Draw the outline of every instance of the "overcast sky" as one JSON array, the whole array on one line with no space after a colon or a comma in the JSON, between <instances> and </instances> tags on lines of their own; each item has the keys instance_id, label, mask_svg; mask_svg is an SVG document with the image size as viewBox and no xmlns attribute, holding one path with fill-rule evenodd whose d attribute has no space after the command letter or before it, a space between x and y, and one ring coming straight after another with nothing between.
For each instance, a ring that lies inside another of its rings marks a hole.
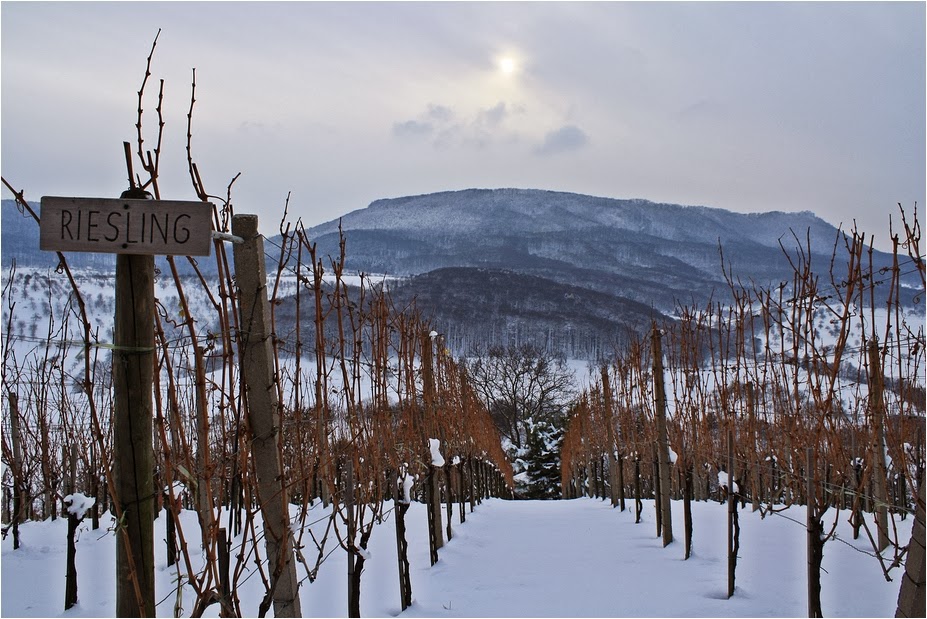
<instances>
[{"instance_id":1,"label":"overcast sky","mask_svg":"<svg viewBox=\"0 0 927 619\"><path fill-rule=\"evenodd\" d=\"M258 212L264 229L276 227L288 192L292 192L290 213L310 226L366 206L375 199L474 187L542 188L611 197L714 206L742 212L812 210L832 223L852 223L884 240L897 203L924 205L925 189L925 3L880 3L468 3L2 2L2 11L2 175L33 200L45 195L116 197L127 186L122 141L135 140L136 98L153 38L161 27L144 106L146 148L156 144L158 79L164 79L164 136L160 185L163 199L196 199L186 169L185 138L193 68L197 70L192 149L209 193L225 195L227 183L240 171L232 196L237 212Z\"/></svg>"}]
</instances>

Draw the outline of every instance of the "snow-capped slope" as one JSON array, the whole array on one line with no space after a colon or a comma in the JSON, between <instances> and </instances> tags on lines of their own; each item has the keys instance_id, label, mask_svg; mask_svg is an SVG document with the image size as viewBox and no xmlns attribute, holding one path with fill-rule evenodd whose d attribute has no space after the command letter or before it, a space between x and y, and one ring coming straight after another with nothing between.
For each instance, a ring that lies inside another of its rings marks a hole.
<instances>
[{"instance_id":1,"label":"snow-capped slope","mask_svg":"<svg viewBox=\"0 0 927 619\"><path fill-rule=\"evenodd\" d=\"M703 301L728 294L718 244L723 248L725 266L743 280L769 285L791 280L792 271L782 248L792 251L810 241L812 255L822 269L829 265L839 230L809 212L744 214L713 208L654 203L646 200L620 200L567 193L524 189L473 189L374 201L370 206L308 230L309 237L318 242L322 256L337 248L339 224L345 235L352 268L405 276L453 267L503 269L579 286L642 303L663 312L671 312L677 302ZM888 255L875 252L876 269L891 263Z\"/></svg>"},{"instance_id":2,"label":"snow-capped slope","mask_svg":"<svg viewBox=\"0 0 927 619\"><path fill-rule=\"evenodd\" d=\"M364 209L356 210L335 221L315 227L310 232L319 236L337 231L339 220L345 230L417 230L424 233L466 234L495 228L526 233L591 230L602 227L683 242L713 240L749 240L771 247L778 247L778 239L791 227L802 232L810 228L813 242L832 242L837 230L810 212L793 213L775 212L756 214L742 214L716 208L657 203L642 199L623 200L552 191L507 188L503 189L474 189L377 200Z\"/></svg>"}]
</instances>

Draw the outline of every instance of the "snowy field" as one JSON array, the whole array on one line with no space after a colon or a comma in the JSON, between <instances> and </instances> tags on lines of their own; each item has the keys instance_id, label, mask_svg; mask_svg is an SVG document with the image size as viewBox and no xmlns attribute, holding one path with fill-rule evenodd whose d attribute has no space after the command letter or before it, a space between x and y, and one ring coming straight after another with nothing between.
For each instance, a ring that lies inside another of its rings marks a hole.
<instances>
[{"instance_id":1,"label":"snowy field","mask_svg":"<svg viewBox=\"0 0 927 619\"><path fill-rule=\"evenodd\" d=\"M439 563L429 567L425 506L414 502L407 516L409 547L414 604L402 617L525 617L642 616L745 617L807 616L804 508L791 508L784 517L741 511L741 541L734 598L727 599L726 506L713 503L694 503L693 557L684 562L682 503L673 502L673 525L677 541L665 548L655 534L653 502L646 500L642 524L634 524L633 511L620 512L603 501L588 499L542 502L490 500L478 506L463 525L454 513L454 538L441 550ZM85 520L77 547L79 604L64 613L66 521L60 519L21 526L22 548L14 553L10 536L2 542L2 616L71 617L114 616L114 536L103 528L93 532ZM847 512L840 513L840 539L825 545L822 579L822 603L824 616L867 617L894 616L902 568L892 571L893 582L885 582L878 560L857 550L871 551L864 536L856 542L851 537ZM373 534L362 586L363 616L398 616L400 611L395 531L391 516ZM314 584L304 579L300 591L304 617L347 616L346 557L337 550L322 567ZM166 567L164 536L165 517L155 520L157 615L169 617L174 614L176 567ZM240 587L243 614L255 617L263 591L257 576ZM187 539L193 539L196 516L188 511L183 514ZM902 544L909 540L913 517L898 527ZM180 603L187 617L194 604L191 593L185 590ZM207 608L207 615L218 616L218 605ZM828 523L833 521L833 509L826 514Z\"/></svg>"}]
</instances>

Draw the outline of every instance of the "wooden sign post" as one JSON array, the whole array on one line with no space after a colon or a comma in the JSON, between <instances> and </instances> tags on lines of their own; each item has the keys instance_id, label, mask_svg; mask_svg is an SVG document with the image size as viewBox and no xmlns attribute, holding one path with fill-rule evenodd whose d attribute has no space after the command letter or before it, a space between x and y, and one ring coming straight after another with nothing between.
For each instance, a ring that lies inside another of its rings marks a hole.
<instances>
[{"instance_id":1,"label":"wooden sign post","mask_svg":"<svg viewBox=\"0 0 927 619\"><path fill-rule=\"evenodd\" d=\"M132 188L117 199L43 197L41 201L40 248L44 250L116 253L115 320L112 364L114 396L113 424L114 436L113 474L116 492L114 512L119 518L116 540L116 614L120 617L155 616L153 537L155 499L152 439L152 414L154 358L154 255L210 255L213 205L202 202L154 201L145 191Z\"/></svg>"}]
</instances>

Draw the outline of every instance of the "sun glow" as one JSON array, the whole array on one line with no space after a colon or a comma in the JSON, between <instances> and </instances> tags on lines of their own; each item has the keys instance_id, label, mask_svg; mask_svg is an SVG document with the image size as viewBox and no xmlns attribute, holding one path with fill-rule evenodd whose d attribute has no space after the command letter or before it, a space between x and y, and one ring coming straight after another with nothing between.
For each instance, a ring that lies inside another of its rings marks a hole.
<instances>
[{"instance_id":1,"label":"sun glow","mask_svg":"<svg viewBox=\"0 0 927 619\"><path fill-rule=\"evenodd\" d=\"M517 64L514 58L510 56L503 56L498 61L498 65L499 69L502 73L506 75L510 75L514 73L517 68Z\"/></svg>"}]
</instances>

